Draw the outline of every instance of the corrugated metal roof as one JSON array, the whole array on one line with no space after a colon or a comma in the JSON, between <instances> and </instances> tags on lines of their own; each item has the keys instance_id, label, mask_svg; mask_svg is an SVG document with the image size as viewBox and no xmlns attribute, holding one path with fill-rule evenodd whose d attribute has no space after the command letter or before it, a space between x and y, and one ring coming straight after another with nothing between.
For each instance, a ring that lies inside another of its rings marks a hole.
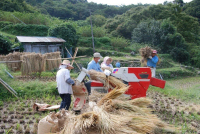
<instances>
[{"instance_id":1,"label":"corrugated metal roof","mask_svg":"<svg viewBox=\"0 0 200 134\"><path fill-rule=\"evenodd\" d=\"M18 41L21 42L67 42L65 40L61 38L51 37L41 37L27 36L16 36Z\"/></svg>"}]
</instances>

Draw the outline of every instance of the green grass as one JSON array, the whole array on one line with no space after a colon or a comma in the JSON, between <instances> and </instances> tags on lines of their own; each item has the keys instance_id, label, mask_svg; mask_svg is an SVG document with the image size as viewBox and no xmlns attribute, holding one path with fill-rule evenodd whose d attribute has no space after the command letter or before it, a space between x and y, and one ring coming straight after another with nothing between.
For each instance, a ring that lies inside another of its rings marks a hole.
<instances>
[{"instance_id":1,"label":"green grass","mask_svg":"<svg viewBox=\"0 0 200 134\"><path fill-rule=\"evenodd\" d=\"M10 41L14 43L15 41L16 35L14 35L3 32L0 31L0 35L1 34L9 38L10 40Z\"/></svg>"},{"instance_id":2,"label":"green grass","mask_svg":"<svg viewBox=\"0 0 200 134\"><path fill-rule=\"evenodd\" d=\"M173 97L178 98L184 101L188 102L197 103L195 104L200 104L200 76L196 77L193 77L177 79L175 80L176 79L167 80L166 83L166 87L163 89L158 88L156 87L150 86L149 90L157 91L170 96Z\"/></svg>"}]
</instances>

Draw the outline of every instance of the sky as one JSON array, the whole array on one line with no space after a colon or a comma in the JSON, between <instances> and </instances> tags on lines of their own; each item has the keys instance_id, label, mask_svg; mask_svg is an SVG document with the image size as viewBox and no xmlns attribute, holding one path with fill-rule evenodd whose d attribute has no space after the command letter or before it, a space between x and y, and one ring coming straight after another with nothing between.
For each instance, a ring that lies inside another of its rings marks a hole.
<instances>
[{"instance_id":1,"label":"sky","mask_svg":"<svg viewBox=\"0 0 200 134\"><path fill-rule=\"evenodd\" d=\"M164 2L165 1L172 1L174 0L87 0L88 2L92 2L100 4L115 5L125 5L136 4L140 3L145 4L163 4ZM191 1L193 0L182 0L186 3Z\"/></svg>"}]
</instances>

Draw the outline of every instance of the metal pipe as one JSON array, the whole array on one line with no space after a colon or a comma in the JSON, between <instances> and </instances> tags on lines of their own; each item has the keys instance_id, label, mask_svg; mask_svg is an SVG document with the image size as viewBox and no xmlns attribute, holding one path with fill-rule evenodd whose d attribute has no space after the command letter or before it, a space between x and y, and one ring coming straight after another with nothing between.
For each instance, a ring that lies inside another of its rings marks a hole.
<instances>
[{"instance_id":1,"label":"metal pipe","mask_svg":"<svg viewBox=\"0 0 200 134\"><path fill-rule=\"evenodd\" d=\"M18 93L13 89L4 81L0 78L0 80L3 84L4 82L4 86L5 85L16 94Z\"/></svg>"},{"instance_id":2,"label":"metal pipe","mask_svg":"<svg viewBox=\"0 0 200 134\"><path fill-rule=\"evenodd\" d=\"M14 78L5 68L5 72L13 79Z\"/></svg>"}]
</instances>

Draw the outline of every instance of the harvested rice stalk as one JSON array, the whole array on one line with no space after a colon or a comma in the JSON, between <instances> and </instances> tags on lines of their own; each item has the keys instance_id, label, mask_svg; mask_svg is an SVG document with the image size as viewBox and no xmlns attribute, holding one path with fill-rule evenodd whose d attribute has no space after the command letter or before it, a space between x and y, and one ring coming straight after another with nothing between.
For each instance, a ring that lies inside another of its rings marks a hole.
<instances>
[{"instance_id":1,"label":"harvested rice stalk","mask_svg":"<svg viewBox=\"0 0 200 134\"><path fill-rule=\"evenodd\" d=\"M92 80L102 81L100 82L104 83L104 86L108 88L112 88L113 87L117 89L128 86L122 82L124 81L122 81L112 76L105 77L107 76L104 74L105 73L94 71L96 70L89 70L88 72Z\"/></svg>"},{"instance_id":2,"label":"harvested rice stalk","mask_svg":"<svg viewBox=\"0 0 200 134\"><path fill-rule=\"evenodd\" d=\"M146 107L151 104L152 100L147 98L141 97L142 98L138 98L128 101L128 103L129 103L136 106L140 107L144 108L142 107Z\"/></svg>"},{"instance_id":3,"label":"harvested rice stalk","mask_svg":"<svg viewBox=\"0 0 200 134\"><path fill-rule=\"evenodd\" d=\"M155 116L149 116L151 115L146 116L142 116L134 115L136 116L131 116L132 119L127 125L135 131L139 133L146 133L153 134L155 129L160 128L158 127L162 128L165 128L166 126L166 124L161 121Z\"/></svg>"},{"instance_id":4,"label":"harvested rice stalk","mask_svg":"<svg viewBox=\"0 0 200 134\"><path fill-rule=\"evenodd\" d=\"M124 87L119 89L115 89L111 91L107 94L98 102L98 106L102 105L104 102L110 99L114 99L126 92L128 90L129 86L128 87Z\"/></svg>"},{"instance_id":5,"label":"harvested rice stalk","mask_svg":"<svg viewBox=\"0 0 200 134\"><path fill-rule=\"evenodd\" d=\"M90 128L94 128L95 126L95 128L98 126L99 122L99 115L98 115L94 112L87 112L89 113L85 113L77 116L69 116L69 120L66 121L64 129L59 133L62 134L81 134L85 132Z\"/></svg>"},{"instance_id":6,"label":"harvested rice stalk","mask_svg":"<svg viewBox=\"0 0 200 134\"><path fill-rule=\"evenodd\" d=\"M152 49L150 47L146 46L145 48L141 48L139 51L140 55L142 56L142 60L141 61L142 65L144 65L145 66L147 62L147 58L152 55Z\"/></svg>"}]
</instances>

